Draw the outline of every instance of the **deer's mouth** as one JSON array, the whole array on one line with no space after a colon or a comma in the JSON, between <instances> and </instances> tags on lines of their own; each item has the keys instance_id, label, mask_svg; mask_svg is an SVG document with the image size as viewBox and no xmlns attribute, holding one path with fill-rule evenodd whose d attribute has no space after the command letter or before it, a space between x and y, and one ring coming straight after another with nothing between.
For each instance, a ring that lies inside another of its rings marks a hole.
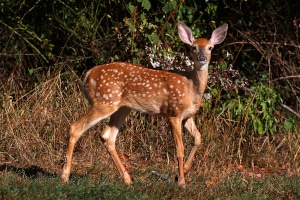
<instances>
[{"instance_id":1,"label":"deer's mouth","mask_svg":"<svg viewBox=\"0 0 300 200\"><path fill-rule=\"evenodd\" d=\"M204 65L208 63L208 61L206 60L204 61L197 61L202 65Z\"/></svg>"}]
</instances>

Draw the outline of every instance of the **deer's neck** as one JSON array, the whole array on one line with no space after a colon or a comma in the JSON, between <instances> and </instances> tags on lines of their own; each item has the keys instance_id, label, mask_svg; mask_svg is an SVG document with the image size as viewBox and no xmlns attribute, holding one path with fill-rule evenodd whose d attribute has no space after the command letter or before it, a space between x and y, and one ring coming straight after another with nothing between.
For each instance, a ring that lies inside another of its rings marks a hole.
<instances>
[{"instance_id":1,"label":"deer's neck","mask_svg":"<svg viewBox=\"0 0 300 200\"><path fill-rule=\"evenodd\" d=\"M194 102L197 106L198 107L200 107L204 93L205 90L207 85L208 79L208 67L206 66L195 66L195 67L190 77L190 81L193 83L194 93L195 93Z\"/></svg>"}]
</instances>

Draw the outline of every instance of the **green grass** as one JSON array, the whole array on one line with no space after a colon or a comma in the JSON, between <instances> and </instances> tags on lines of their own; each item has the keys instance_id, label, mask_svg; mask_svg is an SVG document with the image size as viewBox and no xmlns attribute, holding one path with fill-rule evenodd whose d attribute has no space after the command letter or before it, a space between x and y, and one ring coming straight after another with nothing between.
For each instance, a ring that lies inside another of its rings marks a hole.
<instances>
[{"instance_id":1,"label":"green grass","mask_svg":"<svg viewBox=\"0 0 300 200\"><path fill-rule=\"evenodd\" d=\"M62 184L59 178L53 175L40 175L30 178L20 172L4 172L0 174L0 199L252 199L300 199L300 178L296 176L286 177L268 177L260 179L245 178L238 174L230 174L215 181L214 184L208 186L205 182L206 177L197 177L188 182L186 188L182 189L177 187L175 182L170 183L162 180L158 180L156 176L150 175L145 180L135 176L133 185L129 187L125 185L119 177L113 178L102 176L95 178L89 177L88 175L82 176L72 176L68 184Z\"/></svg>"}]
</instances>

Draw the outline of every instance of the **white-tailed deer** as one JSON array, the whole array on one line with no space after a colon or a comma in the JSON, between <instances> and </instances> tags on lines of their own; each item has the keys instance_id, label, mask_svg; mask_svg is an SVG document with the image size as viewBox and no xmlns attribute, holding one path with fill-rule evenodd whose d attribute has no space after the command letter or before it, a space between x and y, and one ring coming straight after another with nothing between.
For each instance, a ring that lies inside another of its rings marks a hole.
<instances>
[{"instance_id":1,"label":"white-tailed deer","mask_svg":"<svg viewBox=\"0 0 300 200\"><path fill-rule=\"evenodd\" d=\"M184 174L190 170L197 147L201 144L201 136L194 122L193 117L201 105L208 78L208 67L211 57L211 52L214 46L222 42L225 38L227 33L228 25L224 24L213 31L211 38L208 40L204 38L195 39L190 28L181 22L178 22L178 30L181 40L193 48L192 57L195 64L193 71L187 72L185 76L167 71L155 70L128 63L116 62L94 67L87 72L84 81L84 89L87 97L91 105L89 112L79 120L71 124L70 129L70 137L66 156L66 160L61 177L63 182L68 182L69 178L73 152L75 144L83 133L101 120L110 117L108 125L101 136L103 137L104 144L111 156L121 176L123 177L126 184L131 184L132 182L128 172L123 165L115 149L115 143L117 135L126 117L132 109L153 114L161 114L168 117L176 146L179 170L178 185L183 187L185 184ZM185 163L183 159L184 155L184 148L182 140L182 123L194 138L194 145Z\"/></svg>"}]
</instances>

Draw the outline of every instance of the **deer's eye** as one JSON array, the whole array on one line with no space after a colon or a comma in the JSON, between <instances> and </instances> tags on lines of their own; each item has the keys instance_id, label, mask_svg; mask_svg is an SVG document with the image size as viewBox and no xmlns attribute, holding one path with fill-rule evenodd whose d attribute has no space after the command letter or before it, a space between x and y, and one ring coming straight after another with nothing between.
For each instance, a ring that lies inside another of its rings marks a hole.
<instances>
[{"instance_id":1,"label":"deer's eye","mask_svg":"<svg viewBox=\"0 0 300 200\"><path fill-rule=\"evenodd\" d=\"M210 51L214 48L210 46L211 47L208 47L209 52Z\"/></svg>"},{"instance_id":2,"label":"deer's eye","mask_svg":"<svg viewBox=\"0 0 300 200\"><path fill-rule=\"evenodd\" d=\"M193 46L191 47L194 52L198 51L197 50L197 47L195 46Z\"/></svg>"}]
</instances>

